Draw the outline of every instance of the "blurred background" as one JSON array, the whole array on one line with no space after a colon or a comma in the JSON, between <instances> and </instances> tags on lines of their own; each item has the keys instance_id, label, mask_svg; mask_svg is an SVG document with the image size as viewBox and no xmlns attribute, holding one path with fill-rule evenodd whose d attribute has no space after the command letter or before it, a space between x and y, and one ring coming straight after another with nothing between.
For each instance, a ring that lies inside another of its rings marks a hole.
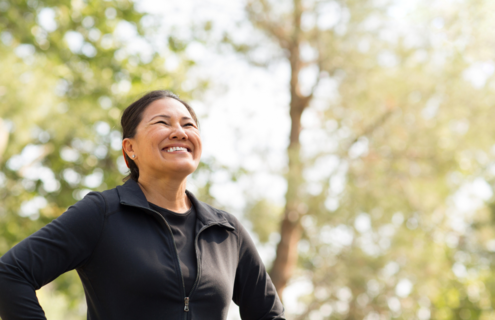
<instances>
[{"instance_id":1,"label":"blurred background","mask_svg":"<svg viewBox=\"0 0 495 320\"><path fill-rule=\"evenodd\" d=\"M199 115L204 149L201 166L188 180L188 189L204 201L235 214L250 231L287 310L288 319L343 319L356 320L415 319L495 319L495 89L495 22L492 17L495 5L491 0L193 0L107 0L0 0L0 255L55 218L91 190L103 191L121 184L127 170L121 153L121 111L146 91L168 88L190 103ZM78 320L87 318L82 284L73 270L37 291L48 319ZM239 319L235 304L228 319Z\"/></svg>"}]
</instances>

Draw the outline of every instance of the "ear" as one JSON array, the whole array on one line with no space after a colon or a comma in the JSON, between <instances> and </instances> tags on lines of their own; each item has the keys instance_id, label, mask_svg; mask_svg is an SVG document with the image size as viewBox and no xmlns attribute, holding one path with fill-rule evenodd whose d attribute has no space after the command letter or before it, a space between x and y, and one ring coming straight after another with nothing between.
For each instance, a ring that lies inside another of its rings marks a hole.
<instances>
[{"instance_id":1,"label":"ear","mask_svg":"<svg viewBox=\"0 0 495 320\"><path fill-rule=\"evenodd\" d=\"M122 148L125 153L129 156L135 153L134 151L135 151L133 147L133 141L129 138L125 138L122 142Z\"/></svg>"}]
</instances>

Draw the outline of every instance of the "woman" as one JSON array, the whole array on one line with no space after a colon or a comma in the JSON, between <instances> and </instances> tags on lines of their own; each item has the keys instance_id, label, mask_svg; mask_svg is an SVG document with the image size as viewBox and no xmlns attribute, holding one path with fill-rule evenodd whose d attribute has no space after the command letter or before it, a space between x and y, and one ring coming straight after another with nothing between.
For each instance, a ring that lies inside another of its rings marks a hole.
<instances>
[{"instance_id":1,"label":"woman","mask_svg":"<svg viewBox=\"0 0 495 320\"><path fill-rule=\"evenodd\" d=\"M83 283L88 306L88 319L213 319L226 319L231 298L239 306L242 319L284 319L282 304L250 237L235 217L198 200L186 188L186 179L199 165L202 148L196 115L189 105L168 91L152 91L133 103L124 111L121 121L123 132L123 154L131 172L124 184L102 192L91 192L52 222L15 246L0 259L0 316L3 320L26 319L46 319L34 292L66 271L76 269Z\"/></svg>"}]
</instances>

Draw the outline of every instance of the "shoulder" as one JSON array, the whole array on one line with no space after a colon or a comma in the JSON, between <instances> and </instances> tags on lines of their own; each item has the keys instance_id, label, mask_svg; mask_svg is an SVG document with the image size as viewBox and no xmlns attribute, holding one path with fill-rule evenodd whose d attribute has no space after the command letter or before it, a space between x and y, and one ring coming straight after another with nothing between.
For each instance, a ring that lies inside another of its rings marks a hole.
<instances>
[{"instance_id":1,"label":"shoulder","mask_svg":"<svg viewBox=\"0 0 495 320\"><path fill-rule=\"evenodd\" d=\"M207 203L201 201L197 201L202 207L207 209L210 214L218 223L228 227L230 226L232 231L238 236L243 236L246 232L246 230L239 219L233 214L224 210L215 207Z\"/></svg>"},{"instance_id":2,"label":"shoulder","mask_svg":"<svg viewBox=\"0 0 495 320\"><path fill-rule=\"evenodd\" d=\"M100 207L102 207L105 215L110 215L115 212L121 210L121 206L120 202L121 198L118 190L119 186L109 189L101 191L93 191L89 192L86 196L92 196L92 198L99 198Z\"/></svg>"},{"instance_id":3,"label":"shoulder","mask_svg":"<svg viewBox=\"0 0 495 320\"><path fill-rule=\"evenodd\" d=\"M222 221L226 220L234 226L238 225L239 224L239 220L232 214L224 210L215 207L205 202L195 199L197 203L195 204L199 204L199 208L196 209L203 212L203 213L208 215L210 219L212 219Z\"/></svg>"},{"instance_id":4,"label":"shoulder","mask_svg":"<svg viewBox=\"0 0 495 320\"><path fill-rule=\"evenodd\" d=\"M83 196L80 200L68 207L68 209L74 209L77 211L81 210L88 211L92 211L105 212L105 201L103 197L100 192L96 191L90 191Z\"/></svg>"},{"instance_id":5,"label":"shoulder","mask_svg":"<svg viewBox=\"0 0 495 320\"><path fill-rule=\"evenodd\" d=\"M84 197L69 207L68 209L73 208L79 211L81 210L86 211L97 212L101 214L106 215L118 209L119 203L119 199L116 187L111 189L100 191L91 191L84 195Z\"/></svg>"},{"instance_id":6,"label":"shoulder","mask_svg":"<svg viewBox=\"0 0 495 320\"><path fill-rule=\"evenodd\" d=\"M216 212L219 217L220 218L225 220L235 228L237 229L242 226L241 222L239 220L235 215L224 210L223 210L210 206Z\"/></svg>"},{"instance_id":7,"label":"shoulder","mask_svg":"<svg viewBox=\"0 0 495 320\"><path fill-rule=\"evenodd\" d=\"M217 215L219 221L224 221L224 223L220 223L224 226L230 227L232 233L236 239L237 243L237 251L240 259L248 259L248 264L255 265L262 262L260 258L254 241L247 229L243 225L239 219L234 215L224 210L219 209L205 203L202 203L203 206L206 206Z\"/></svg>"}]
</instances>

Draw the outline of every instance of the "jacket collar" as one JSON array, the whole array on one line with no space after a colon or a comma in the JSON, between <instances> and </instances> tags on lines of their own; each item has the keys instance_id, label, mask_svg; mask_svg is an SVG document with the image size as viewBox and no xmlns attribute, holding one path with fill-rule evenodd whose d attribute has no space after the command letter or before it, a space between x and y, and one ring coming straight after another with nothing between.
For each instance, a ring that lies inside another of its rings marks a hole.
<instances>
[{"instance_id":1,"label":"jacket collar","mask_svg":"<svg viewBox=\"0 0 495 320\"><path fill-rule=\"evenodd\" d=\"M224 215L214 208L197 199L189 190L185 191L196 210L198 219L205 225L220 225L230 229L235 230L234 226L228 222ZM152 210L149 205L147 200L141 188L136 181L129 179L122 185L116 186L119 196L119 200L122 205L126 205L142 207Z\"/></svg>"}]
</instances>

